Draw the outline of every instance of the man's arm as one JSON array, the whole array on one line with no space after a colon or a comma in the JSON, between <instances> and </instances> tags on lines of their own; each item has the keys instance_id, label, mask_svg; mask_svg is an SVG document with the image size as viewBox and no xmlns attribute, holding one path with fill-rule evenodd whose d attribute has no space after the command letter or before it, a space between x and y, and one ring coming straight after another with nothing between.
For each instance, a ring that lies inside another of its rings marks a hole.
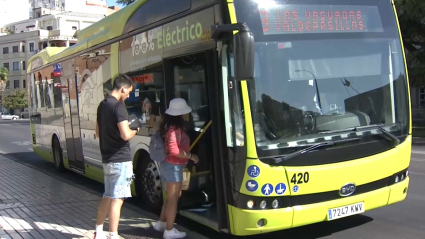
<instances>
[{"instance_id":1,"label":"man's arm","mask_svg":"<svg viewBox=\"0 0 425 239\"><path fill-rule=\"evenodd\" d=\"M129 129L129 124L127 115L127 111L123 103L118 103L116 108L115 110L115 114L118 124L117 124L120 131L120 135L123 140L128 141L135 136L139 129L139 127L137 131Z\"/></svg>"}]
</instances>

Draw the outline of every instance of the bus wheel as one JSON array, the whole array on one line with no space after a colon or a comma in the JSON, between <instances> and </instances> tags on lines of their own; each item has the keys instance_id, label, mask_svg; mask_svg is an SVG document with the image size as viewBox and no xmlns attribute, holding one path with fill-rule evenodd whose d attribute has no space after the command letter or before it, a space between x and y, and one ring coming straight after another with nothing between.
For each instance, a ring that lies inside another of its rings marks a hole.
<instances>
[{"instance_id":1,"label":"bus wheel","mask_svg":"<svg viewBox=\"0 0 425 239\"><path fill-rule=\"evenodd\" d=\"M53 157L55 166L58 171L62 172L65 170L63 162L63 158L62 151L59 141L57 138L58 137L54 137L52 145Z\"/></svg>"},{"instance_id":2,"label":"bus wheel","mask_svg":"<svg viewBox=\"0 0 425 239\"><path fill-rule=\"evenodd\" d=\"M162 189L161 180L159 172L159 168L157 166L154 161L149 158L148 159L144 158L140 158L138 164L137 162L136 179L135 184L136 188L136 192L139 197L141 197L143 202L146 207L155 211L161 208L163 200L162 197Z\"/></svg>"}]
</instances>

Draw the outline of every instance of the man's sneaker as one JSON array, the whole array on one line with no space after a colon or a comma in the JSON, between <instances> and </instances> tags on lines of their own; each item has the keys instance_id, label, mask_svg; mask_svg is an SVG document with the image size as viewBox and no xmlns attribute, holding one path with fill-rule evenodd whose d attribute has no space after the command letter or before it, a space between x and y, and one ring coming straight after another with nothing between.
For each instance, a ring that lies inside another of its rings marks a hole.
<instances>
[{"instance_id":1,"label":"man's sneaker","mask_svg":"<svg viewBox=\"0 0 425 239\"><path fill-rule=\"evenodd\" d=\"M164 239L172 239L183 238L187 235L186 234L185 232L181 232L174 228L173 229L168 231L169 230L165 230L163 235Z\"/></svg>"},{"instance_id":2,"label":"man's sneaker","mask_svg":"<svg viewBox=\"0 0 425 239\"><path fill-rule=\"evenodd\" d=\"M163 232L165 231L166 227L166 222L162 222L158 220L154 226L153 227L156 231Z\"/></svg>"},{"instance_id":3,"label":"man's sneaker","mask_svg":"<svg viewBox=\"0 0 425 239\"><path fill-rule=\"evenodd\" d=\"M105 233L101 233L97 234L95 231L94 235L94 239L107 239L106 234Z\"/></svg>"}]
</instances>

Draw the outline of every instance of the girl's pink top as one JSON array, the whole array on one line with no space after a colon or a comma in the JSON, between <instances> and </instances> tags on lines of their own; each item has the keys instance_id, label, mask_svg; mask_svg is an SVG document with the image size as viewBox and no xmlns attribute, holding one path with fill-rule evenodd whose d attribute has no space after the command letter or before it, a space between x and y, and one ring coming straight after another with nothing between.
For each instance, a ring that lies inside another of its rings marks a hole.
<instances>
[{"instance_id":1,"label":"girl's pink top","mask_svg":"<svg viewBox=\"0 0 425 239\"><path fill-rule=\"evenodd\" d=\"M179 157L175 155L179 155L181 149L182 150L188 153L189 153L190 145L190 140L186 133L184 132L180 129L176 129L174 126L170 127L165 136L165 143L166 153L169 154L166 160L165 161L172 164L183 165L187 164L188 160L188 159L179 158Z\"/></svg>"}]
</instances>

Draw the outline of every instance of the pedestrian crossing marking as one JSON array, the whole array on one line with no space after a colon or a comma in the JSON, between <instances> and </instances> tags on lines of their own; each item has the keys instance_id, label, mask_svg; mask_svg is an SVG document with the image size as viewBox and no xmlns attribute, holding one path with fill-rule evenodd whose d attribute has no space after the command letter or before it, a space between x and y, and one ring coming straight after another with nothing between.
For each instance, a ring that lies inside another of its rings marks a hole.
<instances>
[{"instance_id":1,"label":"pedestrian crossing marking","mask_svg":"<svg viewBox=\"0 0 425 239\"><path fill-rule=\"evenodd\" d=\"M33 144L32 143L28 141L14 141L16 142L12 142L10 143L15 144L21 146L25 146Z\"/></svg>"},{"instance_id":2,"label":"pedestrian crossing marking","mask_svg":"<svg viewBox=\"0 0 425 239\"><path fill-rule=\"evenodd\" d=\"M411 158L412 161L421 162L425 162L425 159Z\"/></svg>"},{"instance_id":3,"label":"pedestrian crossing marking","mask_svg":"<svg viewBox=\"0 0 425 239\"><path fill-rule=\"evenodd\" d=\"M425 151L421 150L411 150L411 153L414 154L425 154Z\"/></svg>"}]
</instances>

